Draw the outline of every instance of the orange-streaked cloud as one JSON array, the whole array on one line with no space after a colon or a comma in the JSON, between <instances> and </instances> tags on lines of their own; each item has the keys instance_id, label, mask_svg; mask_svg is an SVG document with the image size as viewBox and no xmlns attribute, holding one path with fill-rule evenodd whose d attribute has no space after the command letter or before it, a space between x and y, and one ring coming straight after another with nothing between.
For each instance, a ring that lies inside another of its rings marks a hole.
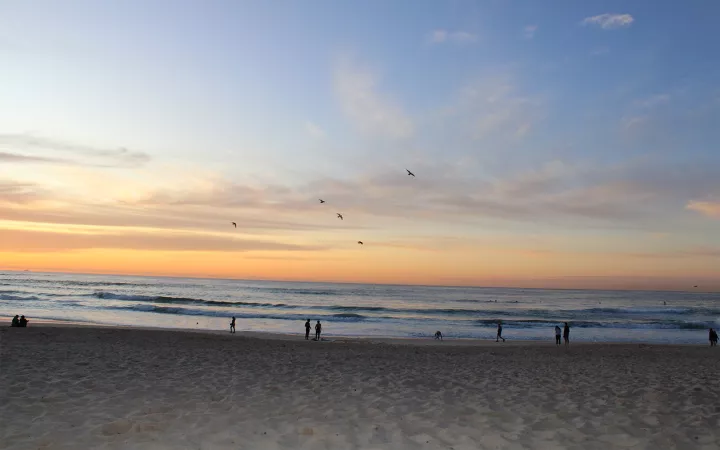
<instances>
[{"instance_id":1,"label":"orange-streaked cloud","mask_svg":"<svg viewBox=\"0 0 720 450\"><path fill-rule=\"evenodd\" d=\"M720 218L720 202L704 201L691 201L686 205L687 209L697 212L706 216L716 218Z\"/></svg>"}]
</instances>

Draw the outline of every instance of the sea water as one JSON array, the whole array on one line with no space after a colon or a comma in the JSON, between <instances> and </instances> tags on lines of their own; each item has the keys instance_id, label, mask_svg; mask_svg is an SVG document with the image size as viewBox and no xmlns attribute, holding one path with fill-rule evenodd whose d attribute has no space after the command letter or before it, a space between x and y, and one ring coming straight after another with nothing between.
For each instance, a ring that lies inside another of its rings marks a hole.
<instances>
[{"instance_id":1,"label":"sea water","mask_svg":"<svg viewBox=\"0 0 720 450\"><path fill-rule=\"evenodd\" d=\"M448 287L260 281L17 272L0 272L0 313L9 323L12 316L22 314L32 319L49 319L109 325L221 330L228 329L231 316L237 317L237 329L302 335L305 320L322 321L324 336L360 336L430 338L438 329L448 338L495 339L497 322L502 321L504 337L510 340L554 340L554 327L569 321L572 341L652 342L659 343L707 343L708 327L720 328L720 294L696 292L572 290Z\"/></svg>"}]
</instances>

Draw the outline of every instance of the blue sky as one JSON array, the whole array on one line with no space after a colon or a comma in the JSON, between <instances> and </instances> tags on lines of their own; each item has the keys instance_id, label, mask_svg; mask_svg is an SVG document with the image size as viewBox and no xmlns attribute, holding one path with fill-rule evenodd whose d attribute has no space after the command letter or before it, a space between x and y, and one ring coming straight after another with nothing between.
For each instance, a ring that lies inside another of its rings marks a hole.
<instances>
[{"instance_id":1,"label":"blue sky","mask_svg":"<svg viewBox=\"0 0 720 450\"><path fill-rule=\"evenodd\" d=\"M523 247L538 233L555 237L552 244L581 253L595 247L668 257L681 248L692 248L699 266L719 258L720 174L720 53L716 36L717 2L637 1L319 1L123 1L16 1L0 0L0 180L7 192L39 203L3 217L7 220L46 221L52 214L39 215L40 203L68 202L113 209L136 202L167 208L189 200L220 215L228 208L260 214L336 191L337 200L382 224L383 239L398 240L410 224L418 235L487 237L501 232ZM417 171L419 189L409 191L402 177L406 166ZM227 201L250 192L257 196L248 204ZM94 225L93 219L79 213L72 221ZM672 236L660 241L639 236ZM5 203L18 205L8 193ZM141 217L142 226L156 223Z\"/></svg>"}]
</instances>

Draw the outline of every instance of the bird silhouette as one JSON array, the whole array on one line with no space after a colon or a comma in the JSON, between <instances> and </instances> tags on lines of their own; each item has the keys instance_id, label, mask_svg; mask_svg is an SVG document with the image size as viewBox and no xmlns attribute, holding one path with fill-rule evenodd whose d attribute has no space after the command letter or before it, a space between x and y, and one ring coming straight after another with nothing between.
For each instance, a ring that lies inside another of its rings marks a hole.
<instances>
[{"instance_id":1,"label":"bird silhouette","mask_svg":"<svg viewBox=\"0 0 720 450\"><path fill-rule=\"evenodd\" d=\"M406 169L408 176L416 177L415 176L415 174L410 171L407 169Z\"/></svg>"},{"instance_id":2,"label":"bird silhouette","mask_svg":"<svg viewBox=\"0 0 720 450\"><path fill-rule=\"evenodd\" d=\"M358 241L358 244L363 245L365 244L361 241Z\"/></svg>"},{"instance_id":3,"label":"bird silhouette","mask_svg":"<svg viewBox=\"0 0 720 450\"><path fill-rule=\"evenodd\" d=\"M343 217L343 215L339 213L337 213L337 217L342 220L344 220Z\"/></svg>"},{"instance_id":4,"label":"bird silhouette","mask_svg":"<svg viewBox=\"0 0 720 450\"><path fill-rule=\"evenodd\" d=\"M319 202L322 204L326 202L322 199L319 199Z\"/></svg>"},{"instance_id":5,"label":"bird silhouette","mask_svg":"<svg viewBox=\"0 0 720 450\"><path fill-rule=\"evenodd\" d=\"M237 226L236 222L230 222L235 226L233 227L237 228Z\"/></svg>"}]
</instances>

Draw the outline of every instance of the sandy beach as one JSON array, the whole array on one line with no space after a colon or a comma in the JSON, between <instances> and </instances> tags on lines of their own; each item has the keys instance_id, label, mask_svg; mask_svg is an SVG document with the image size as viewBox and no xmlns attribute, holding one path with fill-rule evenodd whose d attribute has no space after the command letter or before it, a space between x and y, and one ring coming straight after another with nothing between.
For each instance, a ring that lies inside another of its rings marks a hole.
<instances>
[{"instance_id":1,"label":"sandy beach","mask_svg":"<svg viewBox=\"0 0 720 450\"><path fill-rule=\"evenodd\" d=\"M577 344L566 350L550 343L482 342L361 340L305 341L300 337L289 337L151 330L33 325L25 329L0 328L0 449L68 449L91 448L124 449L455 449L600 449L617 448L662 449L686 448L715 449L720 447L720 352L709 347L596 344Z\"/></svg>"}]
</instances>

